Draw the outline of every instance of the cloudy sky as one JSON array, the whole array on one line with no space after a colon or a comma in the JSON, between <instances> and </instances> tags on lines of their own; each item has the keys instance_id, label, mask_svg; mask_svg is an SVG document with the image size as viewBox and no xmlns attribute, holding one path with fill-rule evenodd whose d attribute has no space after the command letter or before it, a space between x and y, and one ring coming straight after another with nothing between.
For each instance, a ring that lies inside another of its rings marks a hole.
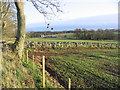
<instances>
[{"instance_id":1,"label":"cloudy sky","mask_svg":"<svg viewBox=\"0 0 120 90\"><path fill-rule=\"evenodd\" d=\"M61 0L61 4L62 2L61 6L63 7L61 7L63 11L63 13L59 13L58 17L57 17L53 20L67 20L79 18L84 17L96 16L101 15L112 14L116 14L118 11L118 1L120 0ZM25 9L26 23L28 24L32 23L43 22L44 20L43 15L40 14L34 7L31 2L25 2Z\"/></svg>"},{"instance_id":2,"label":"cloudy sky","mask_svg":"<svg viewBox=\"0 0 120 90\"><path fill-rule=\"evenodd\" d=\"M81 22L85 22L85 25L83 25L84 28L90 28L88 25L92 26L91 28L103 28L102 26L104 26L104 28L113 28L117 28L118 16L118 4L119 0L59 0L61 3L61 7L63 11L63 13L58 13L56 17L55 17L51 20L44 19L43 15L38 12L31 2L25 2L25 10L24 8L26 19L26 24L27 28L30 28L34 27L33 30L37 28L38 31L39 29L40 28L45 29L46 25L45 24L45 20L48 24L49 23L54 27L57 29L55 30L63 29L64 26L62 25L69 26L64 24L69 23L73 23L70 28L66 27L66 29L72 29L79 28L83 27L79 25L81 25ZM74 26L77 19L80 21L77 21L78 25L77 27L75 26ZM59 24L55 26L56 23L60 23ZM42 27L38 27L41 25L42 25ZM93 24L91 25L90 24L91 22ZM95 25L98 23L98 26ZM87 25L87 22L90 22L88 23ZM59 25L59 29L58 28ZM75 22L72 22L73 21ZM94 27L95 26L97 27Z\"/></svg>"}]
</instances>

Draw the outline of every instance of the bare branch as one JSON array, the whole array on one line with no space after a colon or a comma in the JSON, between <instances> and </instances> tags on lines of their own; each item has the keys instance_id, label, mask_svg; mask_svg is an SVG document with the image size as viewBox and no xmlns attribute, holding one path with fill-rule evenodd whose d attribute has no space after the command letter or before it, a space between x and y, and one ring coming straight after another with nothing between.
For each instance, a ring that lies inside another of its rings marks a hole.
<instances>
[{"instance_id":1,"label":"bare branch","mask_svg":"<svg viewBox=\"0 0 120 90\"><path fill-rule=\"evenodd\" d=\"M2 9L2 13L1 11L2 15L2 18L6 16L7 16L8 12L9 9L11 4L9 3L6 9L7 10L3 10L4 6L5 8L6 3L1 3L3 4Z\"/></svg>"},{"instance_id":2,"label":"bare branch","mask_svg":"<svg viewBox=\"0 0 120 90\"><path fill-rule=\"evenodd\" d=\"M31 0L32 3L37 10L46 17L50 15L54 15L55 16L56 15L55 12L62 12L62 10L60 8L60 3L56 0Z\"/></svg>"}]
</instances>

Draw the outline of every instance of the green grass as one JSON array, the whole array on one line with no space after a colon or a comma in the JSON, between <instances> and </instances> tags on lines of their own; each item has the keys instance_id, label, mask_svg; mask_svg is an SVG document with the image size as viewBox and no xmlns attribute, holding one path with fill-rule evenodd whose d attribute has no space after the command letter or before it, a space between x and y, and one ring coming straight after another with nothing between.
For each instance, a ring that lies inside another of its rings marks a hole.
<instances>
[{"instance_id":1,"label":"green grass","mask_svg":"<svg viewBox=\"0 0 120 90\"><path fill-rule=\"evenodd\" d=\"M117 32L112 32L117 35L119 33Z\"/></svg>"},{"instance_id":2,"label":"green grass","mask_svg":"<svg viewBox=\"0 0 120 90\"><path fill-rule=\"evenodd\" d=\"M14 54L9 53L9 55L5 53L3 53L3 57L2 61L1 65L2 63L2 76L1 74L2 78L2 88L35 88L34 80L33 80L32 76L28 74L27 70L22 64L21 60L20 60L16 57L14 57Z\"/></svg>"},{"instance_id":3,"label":"green grass","mask_svg":"<svg viewBox=\"0 0 120 90\"><path fill-rule=\"evenodd\" d=\"M33 70L33 62L29 57L28 62L28 64L26 58L27 57L23 57L21 61L17 56L16 57L14 53L8 52L7 53L3 53L2 66L2 88L41 88L43 87L42 82L42 74L39 66L40 65L34 64L34 73ZM48 83L47 81L48 81L46 78L46 88L50 88L51 87ZM31 51L29 50L30 52L34 52L31 50ZM26 49L25 52L26 54Z\"/></svg>"},{"instance_id":4,"label":"green grass","mask_svg":"<svg viewBox=\"0 0 120 90\"><path fill-rule=\"evenodd\" d=\"M119 68L118 62L120 58L118 58L118 50L116 49L96 49L90 50L92 49L84 50L86 49L74 50L63 50L61 49L57 50L56 48L56 52L65 52L70 54L64 54L63 56L59 56L49 57L50 62L52 66L58 73L62 75L62 78L68 81L68 78L71 78L72 82L73 83L77 85L78 87L83 88L92 88L96 87L115 88L119 86L117 85L120 85L118 82L118 66ZM71 55L70 53L71 51Z\"/></svg>"},{"instance_id":5,"label":"green grass","mask_svg":"<svg viewBox=\"0 0 120 90\"><path fill-rule=\"evenodd\" d=\"M52 38L29 38L27 39L26 40L26 41L30 41L43 42L86 42L99 43L118 43L118 41L110 40L103 41L91 40L76 40L66 39Z\"/></svg>"},{"instance_id":6,"label":"green grass","mask_svg":"<svg viewBox=\"0 0 120 90\"><path fill-rule=\"evenodd\" d=\"M79 49L50 49L47 51L54 53L59 54L64 52L65 54L61 56L48 57L52 66L58 73L62 75L62 78L68 81L68 78L71 78L72 82L73 83L77 85L78 87L83 88L105 87L114 88L120 85L118 82L118 66L119 68L118 62L120 58L118 56L118 49L87 49L83 48ZM42 74L40 68L38 64L35 64L35 69L33 73L33 62L30 58L28 64L26 62L26 57L27 56L23 57L24 61L22 61L14 54L10 52L6 52L8 53L3 53L2 66L2 87L5 88L42 88ZM54 87L50 85L51 83L50 81L49 84L47 78L46 80L46 87L50 87L52 88ZM33 52L35 51L31 49L28 49L30 53ZM54 39L51 40L61 40L56 38ZM64 42L64 39L60 39L63 40ZM26 54L26 49L25 52Z\"/></svg>"}]
</instances>

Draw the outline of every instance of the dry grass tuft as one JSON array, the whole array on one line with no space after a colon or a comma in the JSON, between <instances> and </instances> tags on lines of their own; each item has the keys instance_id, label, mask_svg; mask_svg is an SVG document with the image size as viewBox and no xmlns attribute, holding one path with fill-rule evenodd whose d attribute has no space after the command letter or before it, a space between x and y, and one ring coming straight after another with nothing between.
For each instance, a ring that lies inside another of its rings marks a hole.
<instances>
[{"instance_id":1,"label":"dry grass tuft","mask_svg":"<svg viewBox=\"0 0 120 90\"><path fill-rule=\"evenodd\" d=\"M2 88L35 88L34 81L32 77L32 76L29 75L26 68L23 66L21 61L20 58L19 60L17 56L9 50L6 51L8 52L3 52L2 65Z\"/></svg>"}]
</instances>

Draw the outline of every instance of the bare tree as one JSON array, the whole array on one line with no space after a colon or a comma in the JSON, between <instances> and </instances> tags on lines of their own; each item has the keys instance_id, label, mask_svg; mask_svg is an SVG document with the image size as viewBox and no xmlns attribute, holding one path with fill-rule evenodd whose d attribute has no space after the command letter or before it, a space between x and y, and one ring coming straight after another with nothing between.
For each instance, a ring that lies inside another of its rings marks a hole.
<instances>
[{"instance_id":1,"label":"bare tree","mask_svg":"<svg viewBox=\"0 0 120 90\"><path fill-rule=\"evenodd\" d=\"M1 10L2 16L2 20L1 18L2 24L2 36L4 39L8 39L7 38L15 36L16 26L17 28L16 21L16 14L15 7L13 3L5 2L7 3L3 2L2 3L2 8L1 6L2 12Z\"/></svg>"},{"instance_id":2,"label":"bare tree","mask_svg":"<svg viewBox=\"0 0 120 90\"><path fill-rule=\"evenodd\" d=\"M24 9L24 0L23 1L23 2L19 2L22 0L18 0L18 2L15 2L15 5L17 9L17 16L18 28L17 33L16 40L14 44L14 51L17 51L18 56L21 58L22 58L24 48L25 34L25 22ZM58 0L28 0L26 1L31 1L37 10L46 17L48 16L46 15L54 14L55 16L55 12L62 12L60 9L60 4Z\"/></svg>"},{"instance_id":3,"label":"bare tree","mask_svg":"<svg viewBox=\"0 0 120 90\"><path fill-rule=\"evenodd\" d=\"M2 6L1 4L1 20L2 30L4 30L6 26L7 22L6 23L5 19L8 14L9 9L11 4L9 3L1 2Z\"/></svg>"}]
</instances>

